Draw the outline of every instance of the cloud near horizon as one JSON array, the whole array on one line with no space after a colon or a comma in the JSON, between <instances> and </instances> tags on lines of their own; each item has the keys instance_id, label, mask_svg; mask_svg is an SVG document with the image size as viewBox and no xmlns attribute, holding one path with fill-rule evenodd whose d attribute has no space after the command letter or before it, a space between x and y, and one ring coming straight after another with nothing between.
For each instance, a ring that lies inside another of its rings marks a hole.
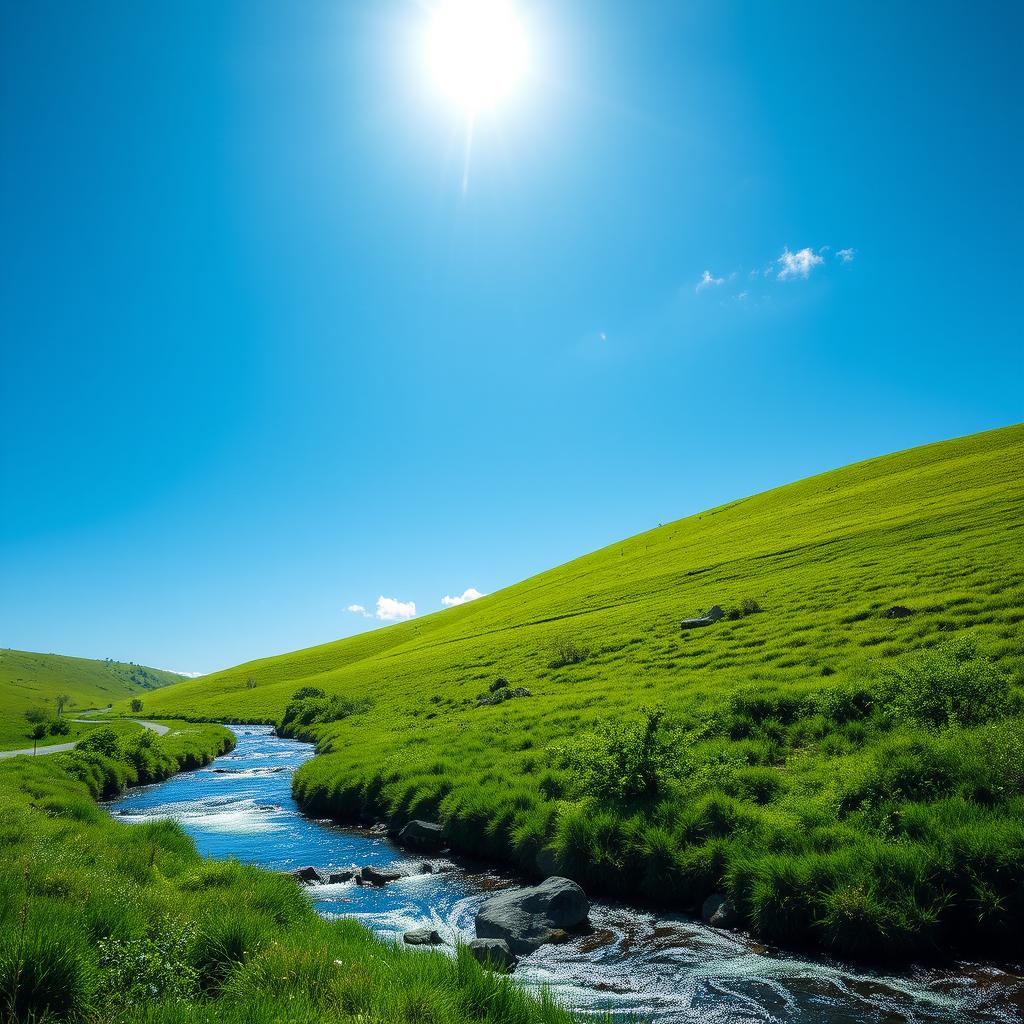
<instances>
[{"instance_id":1,"label":"cloud near horizon","mask_svg":"<svg viewBox=\"0 0 1024 1024\"><path fill-rule=\"evenodd\" d=\"M408 619L416 615L416 605L414 601L405 602L381 595L377 598L375 617L381 621L399 621Z\"/></svg>"},{"instance_id":2,"label":"cloud near horizon","mask_svg":"<svg viewBox=\"0 0 1024 1024\"><path fill-rule=\"evenodd\" d=\"M441 602L444 607L455 607L480 598L485 596L475 588L471 587L465 590L462 595L444 595Z\"/></svg>"}]
</instances>

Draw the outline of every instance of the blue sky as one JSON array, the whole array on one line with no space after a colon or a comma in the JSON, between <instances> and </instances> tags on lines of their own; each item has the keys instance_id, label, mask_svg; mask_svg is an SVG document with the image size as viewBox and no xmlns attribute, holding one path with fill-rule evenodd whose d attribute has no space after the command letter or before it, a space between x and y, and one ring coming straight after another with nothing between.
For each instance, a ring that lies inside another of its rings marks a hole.
<instances>
[{"instance_id":1,"label":"blue sky","mask_svg":"<svg viewBox=\"0 0 1024 1024\"><path fill-rule=\"evenodd\" d=\"M518 2L530 49L530 75L513 97L477 119L466 177L463 117L430 86L421 63L425 8L413 2L22 3L0 3L0 299L3 308L0 645L206 671L378 626L377 612L436 611L446 595L491 591L604 544L703 508L865 457L1021 420L1022 86L1016 61L1024 11L1018 4Z\"/></svg>"}]
</instances>

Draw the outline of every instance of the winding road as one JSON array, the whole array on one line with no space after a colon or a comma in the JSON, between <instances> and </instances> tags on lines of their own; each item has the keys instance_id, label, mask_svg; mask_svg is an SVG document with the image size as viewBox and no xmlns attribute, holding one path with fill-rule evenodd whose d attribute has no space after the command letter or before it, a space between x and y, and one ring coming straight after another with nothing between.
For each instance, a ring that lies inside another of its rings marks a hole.
<instances>
[{"instance_id":1,"label":"winding road","mask_svg":"<svg viewBox=\"0 0 1024 1024\"><path fill-rule=\"evenodd\" d=\"M74 748L79 741L48 745L35 748L25 748L13 750L0 751L0 759L13 757L21 755L42 755L68 751ZM169 731L169 727L153 722L141 720L130 720L144 728L152 731L159 735L166 735ZM95 724L95 719L71 719L78 724Z\"/></svg>"}]
</instances>

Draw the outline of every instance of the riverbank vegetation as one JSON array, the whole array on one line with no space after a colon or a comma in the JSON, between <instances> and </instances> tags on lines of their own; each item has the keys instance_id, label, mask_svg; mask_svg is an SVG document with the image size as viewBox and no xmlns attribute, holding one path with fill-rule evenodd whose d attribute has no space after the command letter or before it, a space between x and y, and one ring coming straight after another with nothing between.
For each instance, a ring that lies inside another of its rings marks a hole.
<instances>
[{"instance_id":1,"label":"riverbank vegetation","mask_svg":"<svg viewBox=\"0 0 1024 1024\"><path fill-rule=\"evenodd\" d=\"M135 782L156 781L177 770L200 766L231 747L234 738L222 727L177 725L168 736L120 737L112 731L97 731L70 754L18 758L0 764L0 1019L10 1022L72 1021L109 1024L257 1023L335 1020L377 1022L567 1024L571 1017L546 1000L528 996L505 978L484 971L463 949L453 959L441 953L416 953L377 940L355 922L327 922L316 915L304 891L289 877L241 865L202 859L181 827L169 821L129 826L115 822L93 799Z\"/></svg>"},{"instance_id":2,"label":"riverbank vegetation","mask_svg":"<svg viewBox=\"0 0 1024 1024\"><path fill-rule=\"evenodd\" d=\"M470 604L336 643L254 663L155 693L149 701L173 714L287 719L286 732L317 741L319 754L296 773L293 791L308 813L340 819L437 817L454 848L537 871L566 871L592 889L668 907L695 908L714 891L730 896L744 926L771 940L875 959L920 959L966 947L999 958L1021 957L1024 879L1024 784L1021 752L1024 608L1024 428L1018 426L872 460L727 505L624 541ZM500 678L525 695L498 703L480 700ZM684 631L679 623L696 617L712 621ZM701 615L718 604L722 617Z\"/></svg>"}]
</instances>

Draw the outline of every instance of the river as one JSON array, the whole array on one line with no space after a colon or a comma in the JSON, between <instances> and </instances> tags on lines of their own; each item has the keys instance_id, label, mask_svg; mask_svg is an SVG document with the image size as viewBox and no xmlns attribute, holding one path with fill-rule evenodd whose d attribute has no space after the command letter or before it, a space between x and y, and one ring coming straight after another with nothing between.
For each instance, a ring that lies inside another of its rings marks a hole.
<instances>
[{"instance_id":1,"label":"river","mask_svg":"<svg viewBox=\"0 0 1024 1024\"><path fill-rule=\"evenodd\" d=\"M974 1022L1017 1022L1024 1018L1024 976L984 965L960 964L945 970L920 969L906 974L878 973L824 959L807 958L766 948L744 936L718 931L689 918L598 902L592 908L593 933L563 945L547 945L523 960L513 975L527 986L547 985L563 1003L586 1013L612 1012L616 1020L702 1024L939 1024ZM203 854L216 858L234 857L275 871L308 865L330 870L369 865L416 870L423 858L407 855L382 836L304 818L291 796L291 774L314 753L310 745L275 737L270 727L238 726L236 749L200 771L180 774L162 783L134 789L107 805L113 816L130 823L170 817L181 823ZM316 909L326 917L352 917L387 939L400 941L404 930L429 924L450 944L473 937L473 915L489 889L509 884L508 875L458 864L453 871L411 875L380 889L346 884L309 887Z\"/></svg>"}]
</instances>

